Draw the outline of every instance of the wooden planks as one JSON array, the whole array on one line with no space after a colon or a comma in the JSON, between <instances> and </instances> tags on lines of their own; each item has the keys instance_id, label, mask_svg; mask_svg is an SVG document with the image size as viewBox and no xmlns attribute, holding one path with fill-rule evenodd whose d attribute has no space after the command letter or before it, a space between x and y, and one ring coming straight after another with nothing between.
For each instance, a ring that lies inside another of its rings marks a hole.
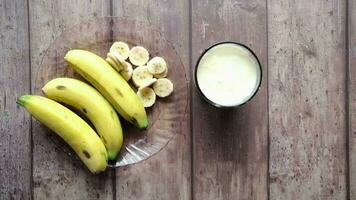
<instances>
[{"instance_id":1,"label":"wooden planks","mask_svg":"<svg viewBox=\"0 0 356 200\"><path fill-rule=\"evenodd\" d=\"M30 76L29 47L28 36L27 3L19 0L1 0L0 3L0 93L0 199L31 199L31 189L30 185L31 179L31 165L30 126L30 117L23 109L16 105L16 101L17 97L30 92Z\"/></svg>"},{"instance_id":2,"label":"wooden planks","mask_svg":"<svg viewBox=\"0 0 356 200\"><path fill-rule=\"evenodd\" d=\"M349 183L350 199L356 199L356 88L356 3L351 0L347 8L345 0L289 1L273 0L237 1L229 0L212 2L207 0L192 1L192 66L189 60L189 1L131 1L113 1L113 15L141 21L146 25L156 27L174 44L184 63L187 75L191 72L201 51L212 43L223 40L234 40L247 44L257 53L263 66L264 77L261 90L252 102L242 108L224 111L211 107L200 98L193 87L192 108L185 117L183 133L176 136L163 151L154 157L139 164L118 169L116 173L116 185L111 183L112 172L96 176L89 174L81 164L66 155L48 139L49 130L33 119L33 191L35 199L112 199L114 195L118 199L266 199L270 182L270 199L347 199L347 188ZM110 15L110 1L56 1L30 0L30 27L28 27L28 16L27 4L19 1L0 0L0 7L0 199L31 199L31 173L30 119L28 114L14 103L21 94L30 93L31 83L33 92L39 94L40 85L35 85L36 81L47 79L46 75L39 74L39 66L45 50L64 29L84 19ZM346 8L349 14L349 51L347 56L346 31ZM349 150L347 145L346 98L349 104ZM267 68L266 13L266 1L268 5L268 49L269 55ZM270 176L268 180L268 130L270 135ZM190 132L189 113L192 113L192 133ZM32 71L30 75L29 47L30 43ZM347 168L347 150L349 151L350 169ZM347 77L349 94L345 94ZM349 56L348 75L346 57ZM194 149L191 148L190 142L194 142ZM191 178L191 167L194 173ZM348 179L347 170L351 173ZM31 34L29 45L29 29Z\"/></svg>"},{"instance_id":3,"label":"wooden planks","mask_svg":"<svg viewBox=\"0 0 356 200\"><path fill-rule=\"evenodd\" d=\"M182 133L176 135L163 150L153 157L141 163L126 167L120 168L116 171L116 197L121 200L128 199L190 199L190 142L189 119L189 107L182 125L183 129ZM188 41L189 33L188 18L189 16L188 1L154 1L125 0L121 1L113 1L113 16L128 17L128 19L141 21L144 25L153 27L161 32L163 37L167 39L173 44L181 58L186 70L187 76L189 80L189 54ZM172 66L170 67L176 67L172 61L168 61ZM152 46L156 41L152 37ZM150 38L149 34L144 36Z\"/></svg>"},{"instance_id":4,"label":"wooden planks","mask_svg":"<svg viewBox=\"0 0 356 200\"><path fill-rule=\"evenodd\" d=\"M345 106L346 98L346 48L345 44L346 10L346 1L331 0L327 1L318 0L314 1L305 0L297 1L268 0L268 9L269 95L270 167L270 199L347 199L347 181L346 117Z\"/></svg>"},{"instance_id":5,"label":"wooden planks","mask_svg":"<svg viewBox=\"0 0 356 200\"><path fill-rule=\"evenodd\" d=\"M55 144L48 138L51 133L48 129L34 119L32 132L33 138L33 176L34 186L33 190L35 199L113 199L113 191L110 170L106 173L98 175L91 174L79 161L63 153L62 149ZM40 69L40 63L45 51L58 35L65 29L81 21L96 17L109 15L110 11L110 3L107 1L98 1L94 0L90 1L61 1L31 0L29 12L31 44L32 85L33 93L37 94L41 94L40 90L45 81L51 73L47 73L46 69Z\"/></svg>"},{"instance_id":6,"label":"wooden planks","mask_svg":"<svg viewBox=\"0 0 356 200\"><path fill-rule=\"evenodd\" d=\"M229 40L241 42L252 48L260 59L263 69L263 77L262 86L252 102L240 108L228 110L223 110L215 108L203 101L194 88L193 92L192 117L194 144L193 168L194 174L193 199L267 199L268 195L267 185L268 149L268 129L267 92L267 79L266 2L262 0L252 1L235 1L231 0L219 1L198 0L192 2L192 48L193 62L191 66L192 71L201 52L210 45L218 41Z\"/></svg>"},{"instance_id":7,"label":"wooden planks","mask_svg":"<svg viewBox=\"0 0 356 200\"><path fill-rule=\"evenodd\" d=\"M356 199L356 2L351 0L352 1L348 1L348 32L349 36L348 41L349 55L348 53L349 59L349 71L348 75L349 81L349 86L348 90L349 102L349 169L350 199Z\"/></svg>"}]
</instances>

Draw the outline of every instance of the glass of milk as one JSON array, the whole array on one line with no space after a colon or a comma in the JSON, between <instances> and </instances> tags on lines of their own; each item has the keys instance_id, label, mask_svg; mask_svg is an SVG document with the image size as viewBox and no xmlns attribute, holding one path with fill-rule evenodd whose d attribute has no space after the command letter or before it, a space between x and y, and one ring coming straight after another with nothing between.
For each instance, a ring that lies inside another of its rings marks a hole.
<instances>
[{"instance_id":1,"label":"glass of milk","mask_svg":"<svg viewBox=\"0 0 356 200\"><path fill-rule=\"evenodd\" d=\"M262 72L260 63L253 51L246 46L242 44L234 42L220 42L212 46L205 50L198 60L195 70L195 83L198 90L201 95L206 101L215 106L225 108L237 107L244 104L252 99L257 92L261 84L262 76Z\"/></svg>"}]
</instances>

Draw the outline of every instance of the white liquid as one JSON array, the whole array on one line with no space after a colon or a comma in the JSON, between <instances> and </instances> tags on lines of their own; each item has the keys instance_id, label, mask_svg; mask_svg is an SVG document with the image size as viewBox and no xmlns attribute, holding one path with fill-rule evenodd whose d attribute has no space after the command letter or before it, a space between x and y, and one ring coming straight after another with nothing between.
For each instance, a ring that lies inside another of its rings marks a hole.
<instances>
[{"instance_id":1,"label":"white liquid","mask_svg":"<svg viewBox=\"0 0 356 200\"><path fill-rule=\"evenodd\" d=\"M258 63L254 55L244 47L233 43L223 43L212 48L204 54L198 65L197 74L197 81L200 88L205 97L217 104L224 106L234 106L239 105L247 101L255 92L259 86L261 71Z\"/></svg>"}]
</instances>

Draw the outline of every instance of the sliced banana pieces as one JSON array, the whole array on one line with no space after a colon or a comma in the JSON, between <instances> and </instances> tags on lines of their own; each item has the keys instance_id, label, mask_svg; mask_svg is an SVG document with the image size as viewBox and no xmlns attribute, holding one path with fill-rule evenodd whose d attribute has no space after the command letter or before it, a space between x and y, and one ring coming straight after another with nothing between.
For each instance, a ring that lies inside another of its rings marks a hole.
<instances>
[{"instance_id":1,"label":"sliced banana pieces","mask_svg":"<svg viewBox=\"0 0 356 200\"><path fill-rule=\"evenodd\" d=\"M129 56L129 54L130 50L128 44L124 42L120 41L116 42L114 42L111 47L109 51L112 52L118 52L123 58L125 61Z\"/></svg>"},{"instance_id":2,"label":"sliced banana pieces","mask_svg":"<svg viewBox=\"0 0 356 200\"><path fill-rule=\"evenodd\" d=\"M166 62L165 61L162 57L155 57L151 59L147 64L148 69L150 73L154 75L163 73L166 70L167 66Z\"/></svg>"},{"instance_id":3,"label":"sliced banana pieces","mask_svg":"<svg viewBox=\"0 0 356 200\"><path fill-rule=\"evenodd\" d=\"M136 68L133 71L132 79L134 84L138 87L143 87L147 85L148 83L152 81L153 77L153 75L148 71L147 66L140 66Z\"/></svg>"},{"instance_id":4,"label":"sliced banana pieces","mask_svg":"<svg viewBox=\"0 0 356 200\"><path fill-rule=\"evenodd\" d=\"M105 59L110 65L111 66L116 70L119 71L121 70L117 65L113 59L112 60L109 56Z\"/></svg>"},{"instance_id":5,"label":"sliced banana pieces","mask_svg":"<svg viewBox=\"0 0 356 200\"><path fill-rule=\"evenodd\" d=\"M166 78L168 73L168 67L166 62L163 58L158 56L154 57L150 60L150 56L148 51L144 47L140 46L135 46L130 50L128 44L122 41L118 41L113 43L107 56L106 61L121 74L121 75L127 82L131 79L135 86L138 88L137 95L141 100L145 108L146 107L150 107L154 104L156 100L156 96L163 98L169 96L173 91L173 84L170 80ZM125 59L129 59L130 63ZM134 70L134 66L136 67Z\"/></svg>"},{"instance_id":6,"label":"sliced banana pieces","mask_svg":"<svg viewBox=\"0 0 356 200\"><path fill-rule=\"evenodd\" d=\"M121 64L121 58L120 57L122 57L120 55L114 55L114 53L110 52L107 54L107 58L106 59L107 62L109 63L114 69L117 70L119 73L123 68L122 64ZM118 56L119 58L115 57ZM120 60L119 59L120 58Z\"/></svg>"},{"instance_id":7,"label":"sliced banana pieces","mask_svg":"<svg viewBox=\"0 0 356 200\"><path fill-rule=\"evenodd\" d=\"M147 80L140 88L139 86L139 90L141 88L148 87L155 83L157 80L156 78L151 78L153 79Z\"/></svg>"},{"instance_id":8,"label":"sliced banana pieces","mask_svg":"<svg viewBox=\"0 0 356 200\"><path fill-rule=\"evenodd\" d=\"M169 79L165 78L159 78L153 85L153 89L156 95L163 98L169 96L173 91L173 84Z\"/></svg>"},{"instance_id":9,"label":"sliced banana pieces","mask_svg":"<svg viewBox=\"0 0 356 200\"><path fill-rule=\"evenodd\" d=\"M168 67L166 67L165 71L159 74L154 74L152 75L156 78L165 78L167 76L168 72Z\"/></svg>"},{"instance_id":10,"label":"sliced banana pieces","mask_svg":"<svg viewBox=\"0 0 356 200\"><path fill-rule=\"evenodd\" d=\"M112 55L114 60L119 64L123 65L124 61L125 63L125 58L118 52L117 52L113 51L115 52L110 52L111 56Z\"/></svg>"},{"instance_id":11,"label":"sliced banana pieces","mask_svg":"<svg viewBox=\"0 0 356 200\"><path fill-rule=\"evenodd\" d=\"M136 46L132 48L129 53L129 59L132 64L136 66L140 66L144 65L148 62L149 58L149 54L147 50L144 47L140 46Z\"/></svg>"},{"instance_id":12,"label":"sliced banana pieces","mask_svg":"<svg viewBox=\"0 0 356 200\"><path fill-rule=\"evenodd\" d=\"M131 79L133 72L133 68L131 64L125 61L123 66L123 70L120 73L126 81L129 81Z\"/></svg>"},{"instance_id":13,"label":"sliced banana pieces","mask_svg":"<svg viewBox=\"0 0 356 200\"><path fill-rule=\"evenodd\" d=\"M156 99L156 95L153 89L152 89L148 87L142 87L144 88L140 88L137 92L138 97L140 98L142 102L144 107L150 107L155 103Z\"/></svg>"}]
</instances>

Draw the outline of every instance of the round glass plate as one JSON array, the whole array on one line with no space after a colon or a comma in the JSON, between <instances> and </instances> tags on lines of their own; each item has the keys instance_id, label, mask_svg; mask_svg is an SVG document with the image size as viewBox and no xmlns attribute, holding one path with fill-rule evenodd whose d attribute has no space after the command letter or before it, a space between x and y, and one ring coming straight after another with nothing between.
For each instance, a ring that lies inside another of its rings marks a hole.
<instances>
[{"instance_id":1,"label":"round glass plate","mask_svg":"<svg viewBox=\"0 0 356 200\"><path fill-rule=\"evenodd\" d=\"M91 51L105 58L113 41L123 41L128 43L132 47L138 45L143 46L149 50L150 57L159 56L164 57L168 65L168 78L174 83L174 91L168 98L157 98L156 102L153 107L146 109L149 120L149 125L146 130L141 131L120 118L124 134L124 144L116 161L109 164L110 167L114 167L123 166L136 163L146 159L154 155L167 145L170 140L177 134L181 134L182 126L186 112L188 97L188 90L187 79L182 61L171 43L164 38L163 34L151 27L146 26L141 22L129 20L124 18L104 17L80 23L65 30L59 35L45 52L41 63L35 78L34 93L38 94L42 94L41 89L45 83L54 78L61 77L73 77L80 80L85 81L68 66L63 59L67 51L71 49L83 49ZM80 159L73 152L56 134L50 133L49 137L54 141L57 146L73 157ZM74 110L78 114L83 117L84 116Z\"/></svg>"}]
</instances>

